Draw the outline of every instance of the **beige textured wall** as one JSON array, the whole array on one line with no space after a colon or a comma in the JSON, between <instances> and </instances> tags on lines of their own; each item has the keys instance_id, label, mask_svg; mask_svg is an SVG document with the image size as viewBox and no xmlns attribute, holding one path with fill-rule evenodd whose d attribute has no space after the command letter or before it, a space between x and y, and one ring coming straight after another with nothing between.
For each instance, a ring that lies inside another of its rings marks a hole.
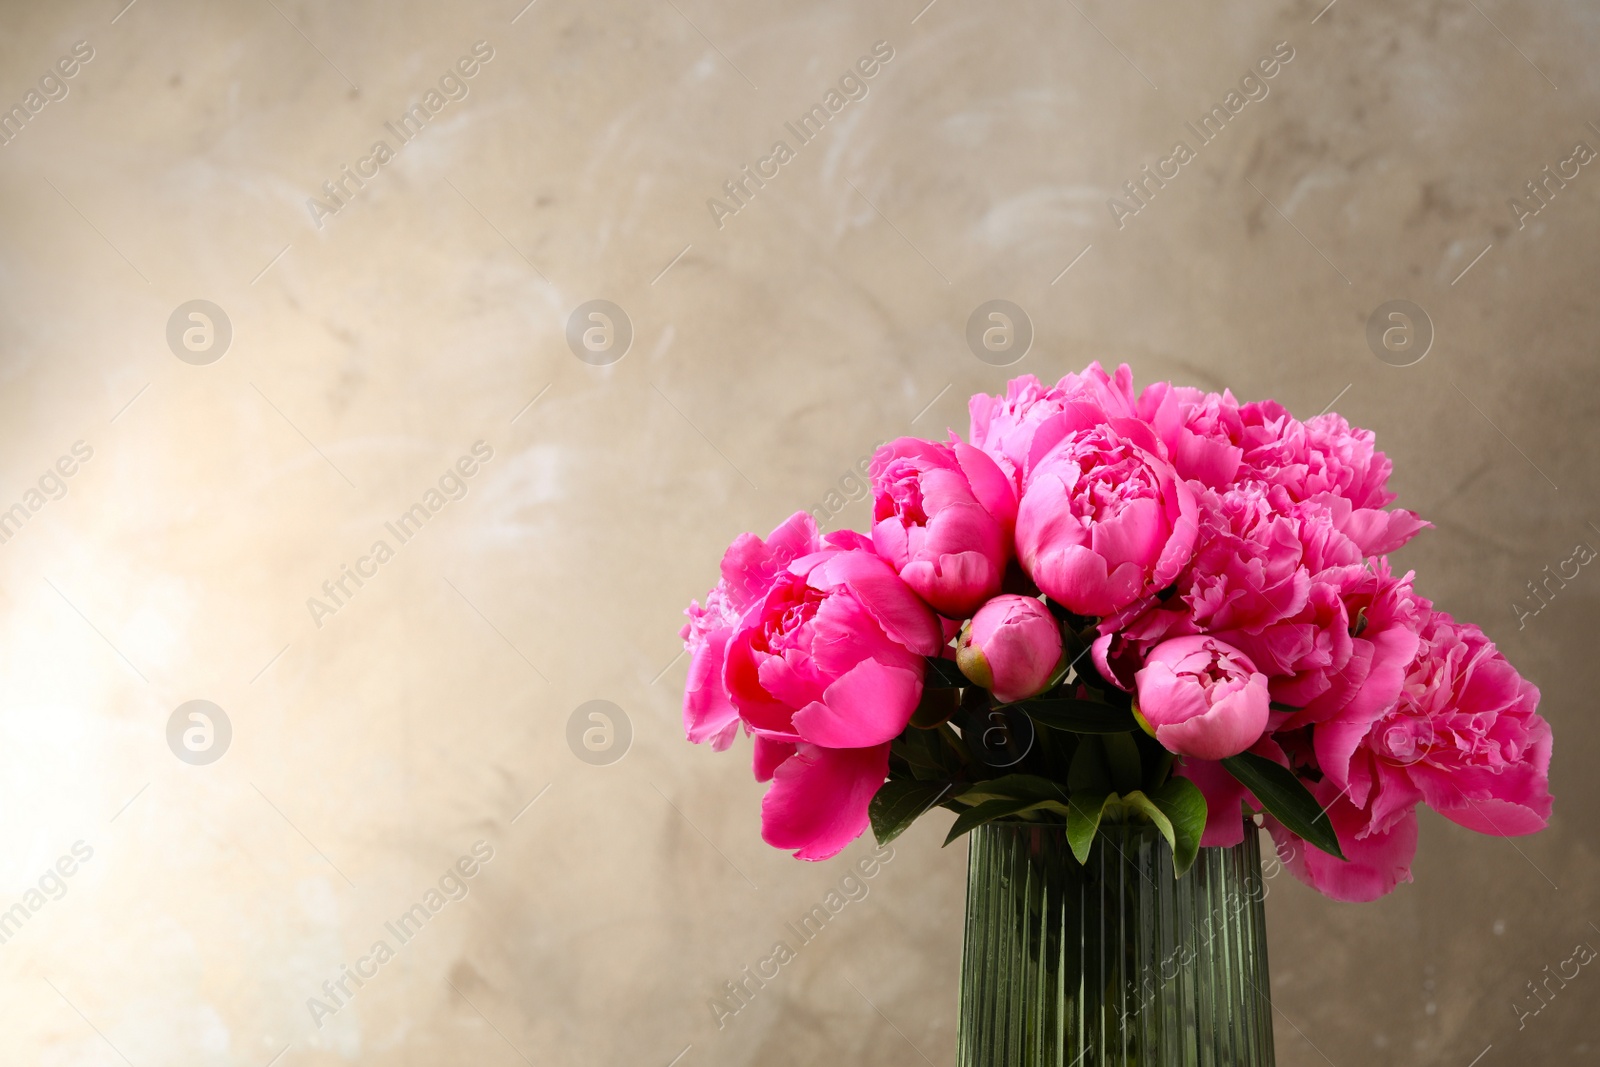
<instances>
[{"instance_id":1,"label":"beige textured wall","mask_svg":"<svg viewBox=\"0 0 1600 1067\"><path fill-rule=\"evenodd\" d=\"M1542 690L1557 737L1554 825L1532 840L1490 840L1425 815L1414 884L1371 906L1335 905L1282 878L1269 899L1280 1064L1589 1063L1600 978L1585 971L1519 1027L1514 1005L1582 940L1599 945L1594 780L1597 574L1586 571L1522 626L1510 605L1581 540L1600 545L1595 490L1600 171L1588 165L1521 227L1507 200L1581 141L1600 147L1600 10L1585 2L1075 3L710 4L703 0L317 4L303 0L7 2L0 6L0 105L18 104L79 40L94 53L0 152L0 508L19 502L78 441L93 452L0 548L0 908L62 885L0 949L0 1060L7 1064L363 1065L952 1063L965 849L939 850L945 815L920 824L830 927L721 1030L706 1004L870 850L807 866L763 846L745 746L720 757L681 740L676 628L731 537L816 504L880 438L965 427L965 396L1027 371L1051 379L1092 359L1132 362L1136 375L1274 397L1306 417L1336 402L1394 457L1400 500L1437 524L1403 554L1441 605L1483 624ZM1281 41L1294 59L1137 214L1115 223L1106 201L1172 144ZM480 840L493 858L333 1016L314 1021L307 1005ZM1009 369L978 361L963 338L971 310L993 297L1020 304L1036 333L1028 355ZM1420 364L1392 367L1367 347L1368 315L1395 298L1421 305L1436 336ZM568 350L567 317L593 298L623 307L634 334L624 359L597 367ZM168 748L168 718L196 698L223 709L233 734L222 759L194 766ZM585 764L567 740L574 709L597 698L622 708L632 737L619 763ZM190 364L168 347L168 318L192 299L220 306L233 334L220 360ZM784 131L880 40L894 56L809 145ZM409 145L384 130L480 40L493 55ZM407 544L384 530L480 441L493 454ZM795 156L720 228L705 201L781 137ZM306 201L382 138L399 151L319 229ZM377 572L318 620L306 604L346 564ZM359 562L379 538L395 551L382 565Z\"/></svg>"}]
</instances>

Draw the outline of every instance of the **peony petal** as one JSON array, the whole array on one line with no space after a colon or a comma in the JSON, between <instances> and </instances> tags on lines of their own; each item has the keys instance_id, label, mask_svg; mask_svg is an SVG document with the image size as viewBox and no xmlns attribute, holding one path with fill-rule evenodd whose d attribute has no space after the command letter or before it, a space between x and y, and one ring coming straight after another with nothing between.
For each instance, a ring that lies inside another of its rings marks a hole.
<instances>
[{"instance_id":1,"label":"peony petal","mask_svg":"<svg viewBox=\"0 0 1600 1067\"><path fill-rule=\"evenodd\" d=\"M914 667L920 659L886 634L861 602L848 594L828 596L819 607L813 621L813 634L808 651L820 683L815 690L805 694L804 698L793 701L793 706L801 707L815 700L822 700L825 688L865 659L876 659L889 666Z\"/></svg>"},{"instance_id":2,"label":"peony petal","mask_svg":"<svg viewBox=\"0 0 1600 1067\"><path fill-rule=\"evenodd\" d=\"M1172 531L1156 563L1150 578L1151 588L1159 590L1170 584L1193 557L1198 537L1198 504L1193 490L1188 483L1175 480L1172 484L1173 501L1176 507L1176 514L1172 522Z\"/></svg>"},{"instance_id":3,"label":"peony petal","mask_svg":"<svg viewBox=\"0 0 1600 1067\"><path fill-rule=\"evenodd\" d=\"M1372 723L1340 719L1313 726L1313 743L1318 765L1341 789L1350 786L1349 772L1352 758L1372 728ZM1358 795L1352 790L1352 801L1358 805L1365 805L1365 794Z\"/></svg>"},{"instance_id":4,"label":"peony petal","mask_svg":"<svg viewBox=\"0 0 1600 1067\"><path fill-rule=\"evenodd\" d=\"M1183 478L1197 480L1209 487L1222 488L1231 484L1238 472L1243 456L1243 449L1226 442L1197 435L1186 429L1179 429L1174 439L1177 446L1171 449L1175 468Z\"/></svg>"},{"instance_id":5,"label":"peony petal","mask_svg":"<svg viewBox=\"0 0 1600 1067\"><path fill-rule=\"evenodd\" d=\"M900 578L888 564L877 556L861 552L839 552L819 561L807 579L816 588L831 591L841 586L848 587L889 636L918 655L937 655L941 644L939 625L934 614Z\"/></svg>"},{"instance_id":6,"label":"peony petal","mask_svg":"<svg viewBox=\"0 0 1600 1067\"><path fill-rule=\"evenodd\" d=\"M1017 509L1016 491L1012 481L994 460L981 450L955 439L951 444L961 468L967 479L976 500L1007 531L1014 525Z\"/></svg>"},{"instance_id":7,"label":"peony petal","mask_svg":"<svg viewBox=\"0 0 1600 1067\"><path fill-rule=\"evenodd\" d=\"M753 771L757 782L767 782L772 778L778 766L796 753L796 743L772 739L759 733L754 736L753 759Z\"/></svg>"},{"instance_id":8,"label":"peony petal","mask_svg":"<svg viewBox=\"0 0 1600 1067\"><path fill-rule=\"evenodd\" d=\"M819 698L831 679L827 677L818 677L817 662L802 648L786 648L780 654L758 653L754 654L760 686L767 696L788 707L801 707Z\"/></svg>"},{"instance_id":9,"label":"peony petal","mask_svg":"<svg viewBox=\"0 0 1600 1067\"><path fill-rule=\"evenodd\" d=\"M1183 757L1176 761L1172 774L1189 779L1198 787L1206 799L1207 819L1201 842L1202 847L1229 847L1238 844L1244 840L1245 824L1242 806L1249 791L1218 762Z\"/></svg>"},{"instance_id":10,"label":"peony petal","mask_svg":"<svg viewBox=\"0 0 1600 1067\"><path fill-rule=\"evenodd\" d=\"M821 700L801 708L793 716L794 727L806 741L831 748L861 748L889 742L905 728L921 697L922 679L919 673L866 659L830 685Z\"/></svg>"},{"instance_id":11,"label":"peony petal","mask_svg":"<svg viewBox=\"0 0 1600 1067\"><path fill-rule=\"evenodd\" d=\"M897 515L891 515L874 523L871 529L871 545L874 552L893 566L902 570L910 559L910 546L907 528Z\"/></svg>"},{"instance_id":12,"label":"peony petal","mask_svg":"<svg viewBox=\"0 0 1600 1067\"><path fill-rule=\"evenodd\" d=\"M1360 762L1352 762L1350 799L1360 807L1365 807L1369 815L1371 832L1382 833L1388 830L1425 798L1406 772L1409 768L1397 767L1370 757L1364 762L1373 769L1373 782L1362 789ZM1363 799L1357 799L1358 790Z\"/></svg>"},{"instance_id":13,"label":"peony petal","mask_svg":"<svg viewBox=\"0 0 1600 1067\"><path fill-rule=\"evenodd\" d=\"M1350 802L1328 778L1308 786L1319 802L1324 804L1346 859L1342 861L1309 845L1268 815L1266 824L1278 846L1278 851L1297 878L1334 900L1365 903L1390 893L1399 883L1412 881L1410 866L1417 844L1417 822L1414 809L1399 817L1387 832L1357 837L1367 824L1367 816Z\"/></svg>"},{"instance_id":14,"label":"peony petal","mask_svg":"<svg viewBox=\"0 0 1600 1067\"><path fill-rule=\"evenodd\" d=\"M814 861L832 858L869 828L868 805L888 776L889 744L863 749L829 749L802 743L795 754L775 769L770 787L762 803L762 837L770 846L794 850L797 858Z\"/></svg>"},{"instance_id":15,"label":"peony petal","mask_svg":"<svg viewBox=\"0 0 1600 1067\"><path fill-rule=\"evenodd\" d=\"M1112 567L1129 562L1136 564L1142 571L1152 567L1161 554L1167 539L1167 531L1161 517L1161 507L1158 501L1146 498L1129 501L1119 513L1096 524L1091 529L1090 544L1095 552L1106 559Z\"/></svg>"},{"instance_id":16,"label":"peony petal","mask_svg":"<svg viewBox=\"0 0 1600 1067\"><path fill-rule=\"evenodd\" d=\"M1408 542L1419 532L1432 524L1423 520L1413 512L1403 509L1389 511L1365 508L1352 510L1349 516L1339 526L1341 532L1355 543L1364 555L1382 555L1396 550Z\"/></svg>"},{"instance_id":17,"label":"peony petal","mask_svg":"<svg viewBox=\"0 0 1600 1067\"><path fill-rule=\"evenodd\" d=\"M1003 573L995 569L990 557L980 552L964 551L953 554L942 554L935 560L910 563L901 573L902 579L930 606L941 615L956 619L968 618L1001 589Z\"/></svg>"},{"instance_id":18,"label":"peony petal","mask_svg":"<svg viewBox=\"0 0 1600 1067\"><path fill-rule=\"evenodd\" d=\"M1060 412L1044 420L1035 428L1026 459L1026 471L1030 473L1044 462L1051 450L1058 444L1072 434L1108 422L1107 413L1097 405L1082 401L1064 403Z\"/></svg>"},{"instance_id":19,"label":"peony petal","mask_svg":"<svg viewBox=\"0 0 1600 1067\"><path fill-rule=\"evenodd\" d=\"M875 551L875 546L871 538L857 531L848 529L844 529L829 532L822 537L822 544L827 547L849 550L858 550L871 553Z\"/></svg>"},{"instance_id":20,"label":"peony petal","mask_svg":"<svg viewBox=\"0 0 1600 1067\"><path fill-rule=\"evenodd\" d=\"M1548 791L1547 771L1550 745L1546 742L1531 761L1510 766L1497 774L1484 769L1474 768L1451 772L1421 764L1411 768L1411 775L1429 806L1445 817L1469 829L1494 836L1519 836L1545 829L1553 806L1553 800Z\"/></svg>"},{"instance_id":21,"label":"peony petal","mask_svg":"<svg viewBox=\"0 0 1600 1067\"><path fill-rule=\"evenodd\" d=\"M722 751L729 747L735 735L739 714L729 695L723 676L726 649L733 630L721 629L707 634L707 644L691 659L685 691L683 710L685 730L689 740L695 743L711 742L714 750Z\"/></svg>"},{"instance_id":22,"label":"peony petal","mask_svg":"<svg viewBox=\"0 0 1600 1067\"><path fill-rule=\"evenodd\" d=\"M1205 759L1220 760L1246 751L1262 737L1267 725L1269 710L1265 678L1258 675L1259 683L1219 701L1202 714L1177 724L1155 728L1157 740L1170 751Z\"/></svg>"},{"instance_id":23,"label":"peony petal","mask_svg":"<svg viewBox=\"0 0 1600 1067\"><path fill-rule=\"evenodd\" d=\"M1206 696L1201 687L1190 679L1180 677L1165 663L1148 663L1134 675L1140 710L1152 727L1174 726L1203 715L1208 711ZM1221 757L1200 757L1216 759Z\"/></svg>"},{"instance_id":24,"label":"peony petal","mask_svg":"<svg viewBox=\"0 0 1600 1067\"><path fill-rule=\"evenodd\" d=\"M721 571L731 605L741 614L752 604L765 595L774 580L793 560L820 548L814 517L807 512L798 511L774 529L766 541L746 532L736 538L723 557Z\"/></svg>"},{"instance_id":25,"label":"peony petal","mask_svg":"<svg viewBox=\"0 0 1600 1067\"><path fill-rule=\"evenodd\" d=\"M795 739L791 722L792 708L773 699L761 685L756 657L751 645L753 631L748 627L742 627L729 639L723 675L731 701L744 721L751 727Z\"/></svg>"}]
</instances>

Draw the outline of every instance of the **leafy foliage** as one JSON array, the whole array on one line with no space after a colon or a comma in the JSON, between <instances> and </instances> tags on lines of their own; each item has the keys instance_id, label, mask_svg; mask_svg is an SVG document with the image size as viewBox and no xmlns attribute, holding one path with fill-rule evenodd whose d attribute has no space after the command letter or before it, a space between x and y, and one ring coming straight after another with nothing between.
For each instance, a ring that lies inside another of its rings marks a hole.
<instances>
[{"instance_id":1,"label":"leafy foliage","mask_svg":"<svg viewBox=\"0 0 1600 1067\"><path fill-rule=\"evenodd\" d=\"M873 798L869 806L869 816L875 837L879 845L887 844L904 832L913 822L936 803L951 787L918 780L888 781Z\"/></svg>"},{"instance_id":2,"label":"leafy foliage","mask_svg":"<svg viewBox=\"0 0 1600 1067\"><path fill-rule=\"evenodd\" d=\"M1319 849L1343 860L1337 837L1325 812L1304 784L1287 768L1265 757L1247 752L1220 761L1231 775L1250 790L1266 811L1292 832Z\"/></svg>"},{"instance_id":3,"label":"leafy foliage","mask_svg":"<svg viewBox=\"0 0 1600 1067\"><path fill-rule=\"evenodd\" d=\"M950 659L928 656L923 698L908 728L890 744L890 778L872 799L868 813L879 844L894 840L928 809L939 806L957 813L945 839L946 845L981 825L999 820L1064 824L1070 849L1078 862L1087 862L1106 825L1142 822L1154 825L1172 851L1176 875L1183 876L1197 859L1207 818L1206 798L1189 779L1173 776L1174 756L1139 727L1130 695L1076 669L1094 636L1093 623L1050 605L1062 628L1065 652L1044 693L1012 704L997 704L989 692L972 684ZM1341 858L1337 837L1309 791L1292 772L1270 760L1247 753L1222 762L1255 795L1265 809L1303 839ZM1033 743L1009 766L994 766L995 753L977 744L977 735L998 712L1027 716L1036 728Z\"/></svg>"}]
</instances>

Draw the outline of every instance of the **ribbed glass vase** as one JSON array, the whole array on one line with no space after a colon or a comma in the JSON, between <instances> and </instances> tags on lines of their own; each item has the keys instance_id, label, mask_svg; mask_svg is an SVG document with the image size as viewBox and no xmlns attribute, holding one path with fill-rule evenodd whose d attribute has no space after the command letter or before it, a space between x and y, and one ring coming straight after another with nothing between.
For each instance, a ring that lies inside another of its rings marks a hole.
<instances>
[{"instance_id":1,"label":"ribbed glass vase","mask_svg":"<svg viewBox=\"0 0 1600 1067\"><path fill-rule=\"evenodd\" d=\"M1205 848L1189 872L1175 880L1171 851L1151 823L1103 825L1085 867L1071 858L1064 827L999 821L981 826L971 834L957 1067L1273 1067L1274 1059L1261 866L1256 828L1247 824L1244 843L1228 849Z\"/></svg>"}]
</instances>

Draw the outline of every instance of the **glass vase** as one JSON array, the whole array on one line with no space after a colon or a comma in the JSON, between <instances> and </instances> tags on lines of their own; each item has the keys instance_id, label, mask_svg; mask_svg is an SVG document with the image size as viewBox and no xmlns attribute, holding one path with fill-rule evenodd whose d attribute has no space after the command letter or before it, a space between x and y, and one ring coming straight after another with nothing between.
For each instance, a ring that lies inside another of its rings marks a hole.
<instances>
[{"instance_id":1,"label":"glass vase","mask_svg":"<svg viewBox=\"0 0 1600 1067\"><path fill-rule=\"evenodd\" d=\"M995 822L978 827L971 835L957 1058L958 1067L1270 1067L1274 1061L1262 875L1256 827L1247 823L1243 844L1226 849L1206 848L1183 878L1175 879L1172 852L1151 823L1102 825L1086 866L1071 856L1064 827L1022 822Z\"/></svg>"}]
</instances>

